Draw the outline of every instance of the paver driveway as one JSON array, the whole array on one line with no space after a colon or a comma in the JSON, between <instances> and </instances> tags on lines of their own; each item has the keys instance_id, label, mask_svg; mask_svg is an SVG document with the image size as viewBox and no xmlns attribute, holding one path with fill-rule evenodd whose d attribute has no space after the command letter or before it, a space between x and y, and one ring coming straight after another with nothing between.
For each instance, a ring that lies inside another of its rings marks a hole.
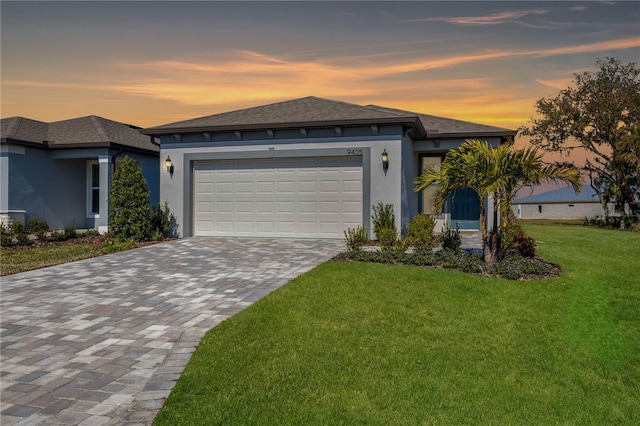
<instances>
[{"instance_id":1,"label":"paver driveway","mask_svg":"<svg viewBox=\"0 0 640 426\"><path fill-rule=\"evenodd\" d=\"M1 392L0 423L4 426L19 424L150 424L206 331L297 276L339 253L345 246L340 240L294 240L211 238L190 238L5 277L1 281Z\"/></svg>"}]
</instances>

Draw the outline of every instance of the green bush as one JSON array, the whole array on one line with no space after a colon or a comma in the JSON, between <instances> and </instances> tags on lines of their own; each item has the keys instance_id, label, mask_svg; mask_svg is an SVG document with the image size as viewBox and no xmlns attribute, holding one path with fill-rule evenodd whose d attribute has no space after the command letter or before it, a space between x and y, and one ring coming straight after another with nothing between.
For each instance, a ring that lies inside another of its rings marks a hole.
<instances>
[{"instance_id":1,"label":"green bush","mask_svg":"<svg viewBox=\"0 0 640 426\"><path fill-rule=\"evenodd\" d=\"M400 241L396 228L381 228L379 231L378 238L380 245L383 250L389 250L393 249L397 247Z\"/></svg>"},{"instance_id":2,"label":"green bush","mask_svg":"<svg viewBox=\"0 0 640 426\"><path fill-rule=\"evenodd\" d=\"M113 235L123 240L132 239L145 242L151 238L153 231L152 226L151 209L149 203L149 192L146 181L140 168L136 166L135 161L126 155L114 174L109 198L110 212L110 230Z\"/></svg>"},{"instance_id":3,"label":"green bush","mask_svg":"<svg viewBox=\"0 0 640 426\"><path fill-rule=\"evenodd\" d=\"M77 232L75 227L66 227L65 226L63 235L65 240L73 239L77 237Z\"/></svg>"},{"instance_id":4,"label":"green bush","mask_svg":"<svg viewBox=\"0 0 640 426\"><path fill-rule=\"evenodd\" d=\"M361 249L368 241L367 232L364 227L360 225L356 229L349 228L344 232L345 240L347 247L352 251L356 251Z\"/></svg>"},{"instance_id":5,"label":"green bush","mask_svg":"<svg viewBox=\"0 0 640 426\"><path fill-rule=\"evenodd\" d=\"M372 216L373 226L373 231L379 241L381 237L380 234L383 229L392 229L395 233L396 228L395 221L395 216L392 204L385 204L381 201L374 205L373 206L373 212Z\"/></svg>"},{"instance_id":6,"label":"green bush","mask_svg":"<svg viewBox=\"0 0 640 426\"><path fill-rule=\"evenodd\" d=\"M534 275L543 276L549 274L554 268L554 266L538 259L530 258L526 258L512 253L507 255L499 262L493 266L492 273L507 279L516 280L521 278L526 275Z\"/></svg>"},{"instance_id":7,"label":"green bush","mask_svg":"<svg viewBox=\"0 0 640 426\"><path fill-rule=\"evenodd\" d=\"M26 246L31 244L32 242L28 237L27 233L21 232L23 233L16 234L16 244L20 246Z\"/></svg>"},{"instance_id":8,"label":"green bush","mask_svg":"<svg viewBox=\"0 0 640 426\"><path fill-rule=\"evenodd\" d=\"M4 224L0 223L0 246L3 247L8 247L12 245L13 243L13 239L11 234L8 228Z\"/></svg>"},{"instance_id":9,"label":"green bush","mask_svg":"<svg viewBox=\"0 0 640 426\"><path fill-rule=\"evenodd\" d=\"M459 229L457 225L455 230L451 228L448 224L445 224L443 231L440 237L441 242L443 250L451 250L455 252L460 252L462 243Z\"/></svg>"},{"instance_id":10,"label":"green bush","mask_svg":"<svg viewBox=\"0 0 640 426\"><path fill-rule=\"evenodd\" d=\"M167 237L171 235L176 223L176 219L169 209L169 206L166 200L163 204L153 207L151 215L151 224L153 232L153 239L157 241Z\"/></svg>"},{"instance_id":11,"label":"green bush","mask_svg":"<svg viewBox=\"0 0 640 426\"><path fill-rule=\"evenodd\" d=\"M513 253L517 254L521 256L530 258L535 256L535 247L536 249L535 239L532 238L526 235L523 231L520 231L515 233L507 243L506 251L509 253Z\"/></svg>"},{"instance_id":12,"label":"green bush","mask_svg":"<svg viewBox=\"0 0 640 426\"><path fill-rule=\"evenodd\" d=\"M29 220L28 224L28 228L30 232L37 234L41 234L48 231L49 229L48 223L44 220L38 220L34 218L33 218Z\"/></svg>"},{"instance_id":13,"label":"green bush","mask_svg":"<svg viewBox=\"0 0 640 426\"><path fill-rule=\"evenodd\" d=\"M407 236L408 242L417 250L429 250L432 248L433 232L435 225L435 220L433 217L426 214L419 214L410 221Z\"/></svg>"},{"instance_id":14,"label":"green bush","mask_svg":"<svg viewBox=\"0 0 640 426\"><path fill-rule=\"evenodd\" d=\"M25 229L24 225L19 221L15 220L11 223L10 227L11 231L14 235L18 235L24 233Z\"/></svg>"},{"instance_id":15,"label":"green bush","mask_svg":"<svg viewBox=\"0 0 640 426\"><path fill-rule=\"evenodd\" d=\"M65 241L65 234L61 231L54 231L50 233L49 238L50 241Z\"/></svg>"}]
</instances>

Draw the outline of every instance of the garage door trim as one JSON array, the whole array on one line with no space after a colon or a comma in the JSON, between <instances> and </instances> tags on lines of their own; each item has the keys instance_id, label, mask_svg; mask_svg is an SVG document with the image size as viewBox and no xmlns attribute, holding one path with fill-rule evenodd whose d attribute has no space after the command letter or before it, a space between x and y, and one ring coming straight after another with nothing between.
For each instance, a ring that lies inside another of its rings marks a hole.
<instances>
[{"instance_id":1,"label":"garage door trim","mask_svg":"<svg viewBox=\"0 0 640 426\"><path fill-rule=\"evenodd\" d=\"M348 148L308 149L279 150L272 148L266 150L238 152L212 152L190 153L184 154L184 164L188 169L188 174L183 182L183 236L194 236L195 232L194 215L194 206L195 196L193 192L195 163L201 161L235 160L256 159L286 159L314 157L325 158L349 156L353 147ZM363 201L362 212L362 224L366 229L370 229L371 202L370 195L371 191L370 180L371 149L367 147L357 147L362 153L362 197Z\"/></svg>"}]
</instances>

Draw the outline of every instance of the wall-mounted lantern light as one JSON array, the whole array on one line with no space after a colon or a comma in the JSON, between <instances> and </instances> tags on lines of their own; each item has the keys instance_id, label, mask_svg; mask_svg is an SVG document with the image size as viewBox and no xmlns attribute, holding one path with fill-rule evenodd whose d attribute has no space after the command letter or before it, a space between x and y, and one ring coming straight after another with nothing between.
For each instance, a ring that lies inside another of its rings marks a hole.
<instances>
[{"instance_id":1,"label":"wall-mounted lantern light","mask_svg":"<svg viewBox=\"0 0 640 426\"><path fill-rule=\"evenodd\" d=\"M174 166L169 156L167 156L167 158L165 161L165 166L168 173L172 176L173 176L174 172Z\"/></svg>"},{"instance_id":2,"label":"wall-mounted lantern light","mask_svg":"<svg viewBox=\"0 0 640 426\"><path fill-rule=\"evenodd\" d=\"M389 163L388 154L385 149L382 154L381 157L382 162L383 170L386 176L389 167Z\"/></svg>"}]
</instances>

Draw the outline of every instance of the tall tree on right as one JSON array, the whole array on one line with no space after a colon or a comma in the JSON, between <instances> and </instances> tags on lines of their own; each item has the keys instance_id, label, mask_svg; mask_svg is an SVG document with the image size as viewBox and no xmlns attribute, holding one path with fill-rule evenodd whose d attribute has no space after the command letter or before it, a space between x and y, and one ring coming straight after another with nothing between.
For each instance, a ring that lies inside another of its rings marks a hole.
<instances>
[{"instance_id":1,"label":"tall tree on right","mask_svg":"<svg viewBox=\"0 0 640 426\"><path fill-rule=\"evenodd\" d=\"M608 216L607 203L613 202L618 213L622 215L621 228L632 218L640 222L640 171L638 167L638 155L640 151L640 70L635 63L623 64L616 58L597 59L597 71L575 74L572 86L563 90L555 97L539 99L535 106L539 118L531 118L531 126L520 128L520 135L530 136L532 143L548 151L568 153L575 149L583 149L591 154L584 167L590 177L591 185L597 192Z\"/></svg>"}]
</instances>

